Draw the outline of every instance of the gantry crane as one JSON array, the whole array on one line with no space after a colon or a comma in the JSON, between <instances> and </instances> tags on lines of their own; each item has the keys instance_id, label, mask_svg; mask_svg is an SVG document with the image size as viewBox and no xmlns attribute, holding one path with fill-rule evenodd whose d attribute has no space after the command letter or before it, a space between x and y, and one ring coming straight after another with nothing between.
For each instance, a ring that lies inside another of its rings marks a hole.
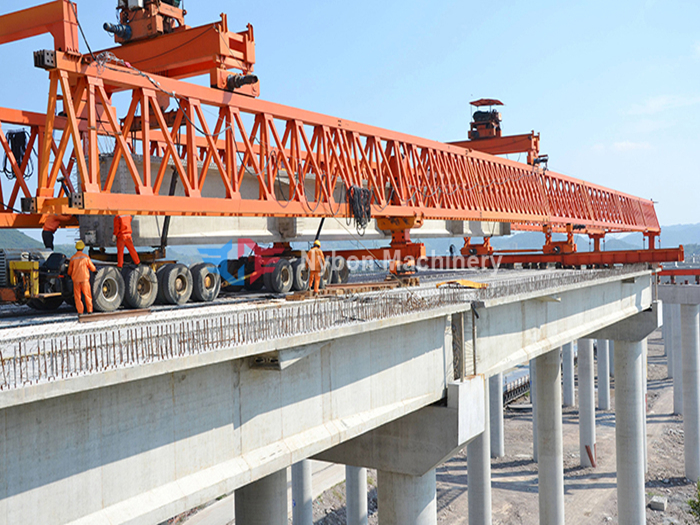
<instances>
[{"instance_id":1,"label":"gantry crane","mask_svg":"<svg viewBox=\"0 0 700 525\"><path fill-rule=\"evenodd\" d=\"M115 37L116 47L84 54L79 51L77 6L68 0L57 0L0 17L0 44L46 32L54 36L54 49L36 51L33 64L48 71L50 83L46 115L0 108L0 123L29 127L28 151L38 145L38 162L35 188L24 177L29 155L17 159L0 125L0 142L16 176L11 194L1 195L0 228L40 227L48 214L94 215L231 216L376 218L379 229L393 232L389 249L361 250L379 258L426 259L429 265L452 266L453 258L426 258L424 245L411 241L410 233L429 219L512 222L513 228L544 231L547 241L539 253L508 253L503 262L533 265L551 262L571 266L683 260L683 248L657 249L655 240L660 232L653 202L550 171L539 152L539 135L501 136L500 116L473 123L469 141L443 143L261 100L259 79L254 75L255 45L252 25L238 33L229 31L227 16L215 23L193 28L187 26L178 0L118 0L120 24L104 24ZM610 232L641 232L648 240L648 250L601 252L600 240ZM461 254L480 257L485 266L493 252L488 240L476 245L467 237ZM110 166L100 170L100 135L112 138L116 144ZM113 189L119 162L125 162L131 178L128 190ZM131 98L127 113L120 119L111 99L115 93L128 93ZM577 253L573 233L587 234L594 242L593 252ZM210 167L224 190L217 198L202 196L211 179ZM257 177L257 195L243 194L240 189L245 174ZM178 196L168 190L165 178L172 169L185 194ZM519 163L494 155L519 151L528 152L528 163ZM187 82L187 78L208 74L210 88ZM555 232L567 233L567 241L552 241ZM216 124L209 125L205 112L216 114ZM77 186L72 186L69 174L77 169Z\"/></svg>"}]
</instances>

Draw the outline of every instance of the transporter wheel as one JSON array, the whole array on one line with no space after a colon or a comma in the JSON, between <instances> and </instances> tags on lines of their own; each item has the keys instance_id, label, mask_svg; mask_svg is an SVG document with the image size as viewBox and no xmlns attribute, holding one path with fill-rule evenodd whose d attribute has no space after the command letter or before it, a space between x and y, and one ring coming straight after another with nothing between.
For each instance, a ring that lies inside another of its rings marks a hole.
<instances>
[{"instance_id":1,"label":"transporter wheel","mask_svg":"<svg viewBox=\"0 0 700 525\"><path fill-rule=\"evenodd\" d=\"M36 298L30 299L27 303L28 306L36 310L41 311L50 311L58 309L62 305L63 301L63 297L59 296L43 298Z\"/></svg>"},{"instance_id":2,"label":"transporter wheel","mask_svg":"<svg viewBox=\"0 0 700 525\"><path fill-rule=\"evenodd\" d=\"M190 298L192 294L193 286L192 276L189 269L183 264L178 263L165 265L162 270L158 275L158 285L159 295L165 304L180 305L185 304Z\"/></svg>"},{"instance_id":3,"label":"transporter wheel","mask_svg":"<svg viewBox=\"0 0 700 525\"><path fill-rule=\"evenodd\" d=\"M349 270L348 266L347 261L344 257L340 256L332 257L330 261L331 267L331 275L330 284L340 284L347 283L349 278Z\"/></svg>"},{"instance_id":4,"label":"transporter wheel","mask_svg":"<svg viewBox=\"0 0 700 525\"><path fill-rule=\"evenodd\" d=\"M330 257L326 259L323 273L321 277L319 285L319 289L325 289L328 284L330 284L331 275L332 271L331 270Z\"/></svg>"},{"instance_id":5,"label":"transporter wheel","mask_svg":"<svg viewBox=\"0 0 700 525\"><path fill-rule=\"evenodd\" d=\"M290 262L286 259L279 259L272 267L272 271L265 274L266 280L269 285L268 289L273 292L278 293L287 293L292 289L293 281L293 274Z\"/></svg>"},{"instance_id":6,"label":"transporter wheel","mask_svg":"<svg viewBox=\"0 0 700 525\"><path fill-rule=\"evenodd\" d=\"M257 257L249 257L245 264L245 269L244 288L249 291L257 291L261 290L264 284L263 274L260 272L260 268L256 268L256 263Z\"/></svg>"},{"instance_id":7,"label":"transporter wheel","mask_svg":"<svg viewBox=\"0 0 700 525\"><path fill-rule=\"evenodd\" d=\"M98 269L92 280L92 285L93 307L95 311L106 312L111 312L117 310L121 305L124 298L125 290L125 285L123 277L116 267L107 266Z\"/></svg>"},{"instance_id":8,"label":"transporter wheel","mask_svg":"<svg viewBox=\"0 0 700 525\"><path fill-rule=\"evenodd\" d=\"M132 269L127 270L123 273L125 284L125 304L130 307L138 309L147 308L153 305L156 300L158 293L158 283L155 272L148 266L144 265L140 265Z\"/></svg>"},{"instance_id":9,"label":"transporter wheel","mask_svg":"<svg viewBox=\"0 0 700 525\"><path fill-rule=\"evenodd\" d=\"M203 262L191 266L190 270L192 277L192 296L194 300L202 302L210 302L217 298L221 288L221 278L218 269L214 264Z\"/></svg>"},{"instance_id":10,"label":"transporter wheel","mask_svg":"<svg viewBox=\"0 0 700 525\"><path fill-rule=\"evenodd\" d=\"M297 291L304 291L308 290L309 284L309 272L304 259L301 258L291 260L292 279L293 277L292 290Z\"/></svg>"}]
</instances>

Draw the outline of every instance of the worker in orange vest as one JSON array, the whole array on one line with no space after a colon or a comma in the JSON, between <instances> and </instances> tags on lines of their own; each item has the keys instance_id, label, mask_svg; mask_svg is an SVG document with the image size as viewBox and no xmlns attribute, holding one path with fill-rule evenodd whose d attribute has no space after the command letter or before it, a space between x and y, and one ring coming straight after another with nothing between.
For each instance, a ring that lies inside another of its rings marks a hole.
<instances>
[{"instance_id":1,"label":"worker in orange vest","mask_svg":"<svg viewBox=\"0 0 700 525\"><path fill-rule=\"evenodd\" d=\"M315 240L311 249L307 252L306 259L306 263L309 270L309 289L313 288L314 294L317 294L319 290L320 280L325 268L325 258L320 246L320 241Z\"/></svg>"},{"instance_id":2,"label":"worker in orange vest","mask_svg":"<svg viewBox=\"0 0 700 525\"><path fill-rule=\"evenodd\" d=\"M54 234L63 222L69 221L72 217L72 215L64 215L50 214L44 223L42 233L42 238L46 249L54 250Z\"/></svg>"},{"instance_id":3,"label":"worker in orange vest","mask_svg":"<svg viewBox=\"0 0 700 525\"><path fill-rule=\"evenodd\" d=\"M78 314L83 314L84 309L81 294L84 296L87 313L92 313L93 309L91 288L90 281L90 272L97 272L96 268L89 256L82 252L85 247L84 241L78 241L75 246L77 253L71 257L68 269L68 275L72 278L75 303Z\"/></svg>"},{"instance_id":4,"label":"worker in orange vest","mask_svg":"<svg viewBox=\"0 0 700 525\"><path fill-rule=\"evenodd\" d=\"M123 268L123 259L124 247L127 247L133 261L137 265L141 263L137 252L134 246L132 238L132 216L128 215L119 215L114 217L114 230L113 241L116 240L117 247L118 263L119 268Z\"/></svg>"}]
</instances>

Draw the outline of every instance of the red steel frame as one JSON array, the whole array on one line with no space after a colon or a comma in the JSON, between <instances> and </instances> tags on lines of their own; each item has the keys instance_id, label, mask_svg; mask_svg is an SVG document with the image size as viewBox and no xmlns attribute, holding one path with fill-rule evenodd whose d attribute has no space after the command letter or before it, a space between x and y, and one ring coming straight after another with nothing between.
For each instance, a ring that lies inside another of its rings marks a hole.
<instances>
[{"instance_id":1,"label":"red steel frame","mask_svg":"<svg viewBox=\"0 0 700 525\"><path fill-rule=\"evenodd\" d=\"M0 211L0 227L22 227L48 213L89 214L145 214L149 215L347 217L350 212L337 196L353 185L370 189L372 195L371 216L397 224L394 244L418 255L407 231L430 219L499 221L515 223L518 229L570 230L597 236L606 232L641 231L653 239L660 231L653 202L533 166L496 157L490 154L412 136L136 70L126 62L84 58L56 50L55 67L50 70L49 102L44 122L40 116L0 109L0 122L18 123L23 118L32 128L31 141L39 141L38 183L33 194L23 176L25 166L17 166L0 127L0 140L17 176L14 189ZM131 174L133 194L111 192L119 160L123 158ZM100 135L115 139L114 161L107 173L100 173ZM164 195L163 183L171 158L186 196ZM226 192L219 198L202 198L210 166L214 166ZM124 120L120 122L110 99L115 92L131 92L131 104ZM74 161L80 186L66 196L57 181L59 174L69 172ZM255 174L260 188L256 198L244 198L239 190L245 173ZM164 98L177 108L173 119L168 120L162 108ZM13 211L20 191L27 200L21 214ZM68 167L63 163L69 146L83 154L71 156ZM143 155L143 174L136 169L135 154ZM205 115L207 107L217 121L210 126ZM306 194L305 181L313 181L313 194ZM159 168L151 172L151 161L159 160ZM287 186L286 194L279 195L280 182Z\"/></svg>"}]
</instances>

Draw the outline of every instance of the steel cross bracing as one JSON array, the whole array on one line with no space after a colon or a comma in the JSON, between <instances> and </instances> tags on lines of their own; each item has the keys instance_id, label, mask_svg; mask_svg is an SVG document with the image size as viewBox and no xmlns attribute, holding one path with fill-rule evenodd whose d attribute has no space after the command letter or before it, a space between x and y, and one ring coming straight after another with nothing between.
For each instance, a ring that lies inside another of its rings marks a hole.
<instances>
[{"instance_id":1,"label":"steel cross bracing","mask_svg":"<svg viewBox=\"0 0 700 525\"><path fill-rule=\"evenodd\" d=\"M470 150L154 75L143 75L122 65L89 63L86 58L76 61L57 51L57 67L50 72L49 106L43 132L35 206L35 213L137 214L273 216L347 216L348 210L340 203L348 186L361 186L372 190L372 217L501 221L527 224L582 225L581 231L660 231L652 202L549 171ZM86 154L76 157L82 204L71 207L56 180L63 164L51 162L51 158L63 159L69 146ZM116 139L115 159L106 176L100 174L98 134ZM111 192L118 161L123 158L131 174L134 194ZM164 196L163 180L173 159L186 196ZM202 191L212 164L227 191L221 198L203 198ZM122 124L110 102L115 91L130 91L133 99ZM260 188L256 198L244 198L239 191L245 171L256 174ZM169 126L161 106L166 91L176 111L173 124ZM17 184L26 198L31 195L18 166ZM4 213L13 214L17 191L5 203ZM205 108L218 114L215 126L208 125ZM144 155L143 173L138 173L134 155ZM314 193L307 194L304 182L314 179ZM159 169L151 174L150 161L159 158ZM11 122L6 111L1 111L0 121ZM62 122L53 115L59 110L67 116ZM17 217L9 216L2 222L9 227ZM244 125L245 114L252 116L252 125ZM281 195L279 181L284 182L285 192ZM139 131L131 131L137 119Z\"/></svg>"}]
</instances>

